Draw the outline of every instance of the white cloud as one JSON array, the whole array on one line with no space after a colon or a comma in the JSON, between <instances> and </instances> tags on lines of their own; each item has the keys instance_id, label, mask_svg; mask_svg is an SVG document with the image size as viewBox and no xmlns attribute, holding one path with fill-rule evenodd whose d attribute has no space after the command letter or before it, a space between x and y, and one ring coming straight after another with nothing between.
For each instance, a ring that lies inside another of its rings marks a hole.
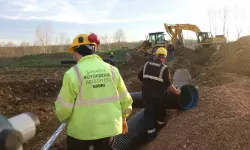
<instances>
[{"instance_id":1,"label":"white cloud","mask_svg":"<svg viewBox=\"0 0 250 150\"><path fill-rule=\"evenodd\" d=\"M234 7L238 5L238 10L245 9L245 15L244 22L239 20L242 18L238 16L238 24L244 25L244 34L250 33L249 32L250 19L246 17L250 12L248 8L247 0L211 0L207 1L197 0L173 0L175 1L159 0L155 1L149 0L73 0L21 0L17 1L11 0L0 0L0 18L15 20L39 20L54 21L58 22L80 24L77 29L73 28L68 33L76 32L76 33L89 30L97 30L101 34L105 34L105 32L113 33L117 28L121 28L127 32L129 39L136 38L144 38L145 33L157 31L165 31L163 24L166 23L172 24L179 23L186 23L195 24L203 31L209 31L208 8L212 8L214 10L218 10L226 7L230 10L229 15L228 26L230 27L229 36L231 37L235 37L235 24ZM222 24L220 18L216 18L216 22L219 34L222 30ZM119 23L104 27L102 23ZM142 22L141 26L138 26L137 22ZM62 30L68 30L65 26ZM89 24L81 28L82 25ZM124 23L130 23L128 24L122 24Z\"/></svg>"},{"instance_id":2,"label":"white cloud","mask_svg":"<svg viewBox=\"0 0 250 150\"><path fill-rule=\"evenodd\" d=\"M81 24L91 24L114 23L134 22L153 21L158 21L164 17L167 14L165 13L158 14L154 12L158 9L150 9L150 5L151 3L144 0L133 0L133 2L128 1L116 0L105 0L107 1L99 0L87 0L83 1L77 0L72 1L70 0L53 0L55 1L47 0L20 0L18 1L10 1L5 4L6 9L1 13L0 17L5 19L18 20L45 20L63 22L67 22ZM145 3L146 9L138 8L138 11L130 8L131 7L139 6L137 5ZM122 16L119 14L123 14Z\"/></svg>"}]
</instances>

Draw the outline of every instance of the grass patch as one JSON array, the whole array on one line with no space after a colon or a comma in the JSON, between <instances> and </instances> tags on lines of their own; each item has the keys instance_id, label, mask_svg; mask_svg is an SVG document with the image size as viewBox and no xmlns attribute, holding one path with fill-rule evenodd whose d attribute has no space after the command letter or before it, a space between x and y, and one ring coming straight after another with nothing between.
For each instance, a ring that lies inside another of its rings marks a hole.
<instances>
[{"instance_id":1,"label":"grass patch","mask_svg":"<svg viewBox=\"0 0 250 150\"><path fill-rule=\"evenodd\" d=\"M27 55L20 57L14 57L4 58L0 58L0 68L23 68L45 67L58 67L63 66L67 67L68 66L72 66L72 64L61 64L61 60L73 60L72 54L70 53L64 52L60 52L58 53L54 53L36 54ZM99 52L96 53L102 58L108 58L111 52L114 52L115 55L115 50L111 50L113 51Z\"/></svg>"},{"instance_id":2,"label":"grass patch","mask_svg":"<svg viewBox=\"0 0 250 150\"><path fill-rule=\"evenodd\" d=\"M62 61L60 60L71 60L73 56L68 53L47 53L45 54L36 54L28 55L21 57L8 58L5 62L1 63L0 67L6 67L11 68L18 67L16 68L23 67L28 67L26 68L33 67L46 67L61 66L60 62Z\"/></svg>"}]
</instances>

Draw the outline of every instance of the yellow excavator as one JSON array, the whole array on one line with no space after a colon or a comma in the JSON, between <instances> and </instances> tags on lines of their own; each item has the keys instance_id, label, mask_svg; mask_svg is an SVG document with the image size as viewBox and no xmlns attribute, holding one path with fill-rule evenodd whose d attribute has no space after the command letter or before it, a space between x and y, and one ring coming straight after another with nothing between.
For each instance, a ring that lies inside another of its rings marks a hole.
<instances>
[{"instance_id":1,"label":"yellow excavator","mask_svg":"<svg viewBox=\"0 0 250 150\"><path fill-rule=\"evenodd\" d=\"M224 43L227 41L226 37L222 35L218 35L213 38L213 35L209 32L201 32L201 31L198 26L191 24L175 24L171 25L164 23L164 28L165 26L166 31L169 35L171 37L171 41L174 47L176 48L183 47L184 45L182 30L186 30L195 32L197 37L197 41L200 47L210 47L211 45Z\"/></svg>"}]
</instances>

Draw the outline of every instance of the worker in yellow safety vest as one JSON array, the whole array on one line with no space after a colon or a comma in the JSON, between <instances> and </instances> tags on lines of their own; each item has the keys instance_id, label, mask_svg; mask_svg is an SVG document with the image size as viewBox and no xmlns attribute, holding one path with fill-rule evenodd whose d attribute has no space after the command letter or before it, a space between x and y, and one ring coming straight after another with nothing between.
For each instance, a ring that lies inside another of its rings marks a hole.
<instances>
[{"instance_id":1,"label":"worker in yellow safety vest","mask_svg":"<svg viewBox=\"0 0 250 150\"><path fill-rule=\"evenodd\" d=\"M77 64L69 69L64 75L61 89L55 104L57 117L62 122L67 122L67 142L69 150L88 150L91 145L93 146L95 150L112 150L113 148L114 136L127 133L128 129L126 119L130 114L132 110L132 99L117 68L103 61L95 52L96 47L101 43L95 34L91 33L92 34L80 34L75 37L68 51L74 54L73 56L77 62Z\"/></svg>"}]
</instances>

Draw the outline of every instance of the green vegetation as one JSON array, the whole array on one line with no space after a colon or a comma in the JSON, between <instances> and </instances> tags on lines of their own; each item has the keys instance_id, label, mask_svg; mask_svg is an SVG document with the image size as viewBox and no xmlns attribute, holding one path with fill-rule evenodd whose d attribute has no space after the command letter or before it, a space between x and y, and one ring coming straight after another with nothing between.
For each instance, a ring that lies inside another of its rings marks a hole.
<instances>
[{"instance_id":1,"label":"green vegetation","mask_svg":"<svg viewBox=\"0 0 250 150\"><path fill-rule=\"evenodd\" d=\"M73 60L72 55L72 54L65 52L61 52L57 53L52 53L36 54L26 55L21 57L17 57L1 58L0 63L0 68L24 68L43 67L49 67L72 66L72 64L63 64L62 66L61 61L64 60ZM120 54L121 53L115 50L110 50L112 51L98 52L97 53L98 55L103 58L108 58L111 52L113 52L116 57L118 58L117 60L119 64L128 61L124 58L123 57L125 56L119 56ZM123 51L122 55L126 54ZM117 55L118 53L118 57Z\"/></svg>"},{"instance_id":2,"label":"green vegetation","mask_svg":"<svg viewBox=\"0 0 250 150\"><path fill-rule=\"evenodd\" d=\"M23 67L27 68L32 67L46 67L61 66L60 61L63 60L71 60L73 56L68 53L48 53L46 54L35 54L23 56L21 57L7 58L8 60L3 63L0 64L0 67L6 67L11 68L16 67L18 68Z\"/></svg>"}]
</instances>

